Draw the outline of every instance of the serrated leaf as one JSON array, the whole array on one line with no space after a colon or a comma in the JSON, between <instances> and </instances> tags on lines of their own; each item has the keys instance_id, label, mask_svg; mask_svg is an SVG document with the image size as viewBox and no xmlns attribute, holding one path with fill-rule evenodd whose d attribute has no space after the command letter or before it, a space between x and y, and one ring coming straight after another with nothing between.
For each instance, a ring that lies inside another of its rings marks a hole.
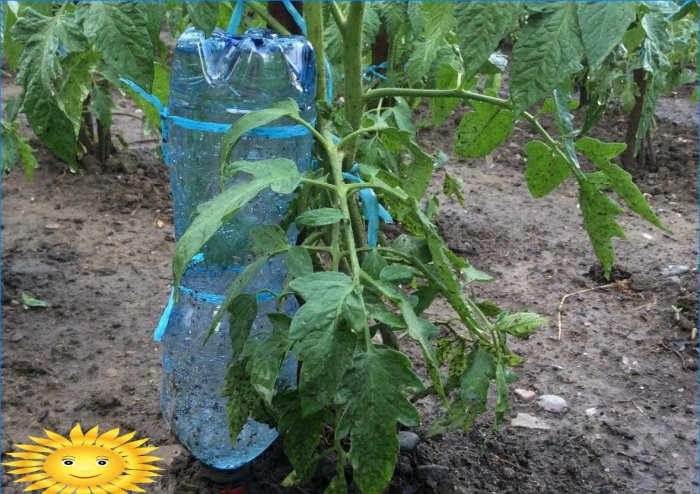
<instances>
[{"instance_id":1,"label":"serrated leaf","mask_svg":"<svg viewBox=\"0 0 700 494\"><path fill-rule=\"evenodd\" d=\"M150 37L148 20L134 3L106 2L91 2L84 13L83 20L84 30L87 37L94 42L97 49L102 55L105 62L121 76L132 80L147 91L151 90L153 79L154 48Z\"/></svg>"},{"instance_id":2,"label":"serrated leaf","mask_svg":"<svg viewBox=\"0 0 700 494\"><path fill-rule=\"evenodd\" d=\"M258 306L255 294L242 294L235 297L226 307L230 315L229 335L232 343L232 359L235 359L242 353L244 345L249 336L252 325L258 313Z\"/></svg>"},{"instance_id":3,"label":"serrated leaf","mask_svg":"<svg viewBox=\"0 0 700 494\"><path fill-rule=\"evenodd\" d=\"M362 329L366 324L367 317L359 287L347 275L337 272L318 272L292 280L289 287L307 301L295 314L290 327L290 338L295 340L294 353L302 362L299 387L304 415L314 413L330 402L337 391L344 374L351 365L352 357L357 336L351 329Z\"/></svg>"},{"instance_id":4,"label":"serrated leaf","mask_svg":"<svg viewBox=\"0 0 700 494\"><path fill-rule=\"evenodd\" d=\"M350 435L351 445L349 455L354 474L354 479L361 491L366 494L380 494L388 484L394 471L395 463L399 450L399 443L396 428L396 422L409 426L418 425L420 418L417 411L403 393L408 390L419 389L423 386L411 368L411 362L405 355L387 348L377 348L370 352L357 355L353 362L353 367L344 380L345 393L348 401L336 431L336 436L340 438Z\"/></svg>"},{"instance_id":5,"label":"serrated leaf","mask_svg":"<svg viewBox=\"0 0 700 494\"><path fill-rule=\"evenodd\" d=\"M457 177L445 171L445 176L443 184L443 192L446 196L451 198L454 197L463 208L466 207L465 200L462 190L463 183L461 177Z\"/></svg>"},{"instance_id":6,"label":"serrated leaf","mask_svg":"<svg viewBox=\"0 0 700 494\"><path fill-rule=\"evenodd\" d=\"M617 44L621 42L623 37L631 23L636 19L637 4L632 2L583 2L578 4L577 13L583 44L585 48L589 65L594 69L599 68L603 61Z\"/></svg>"},{"instance_id":7,"label":"serrated leaf","mask_svg":"<svg viewBox=\"0 0 700 494\"><path fill-rule=\"evenodd\" d=\"M371 250L367 255L362 264L362 270L373 278L379 281L380 274L384 268L386 268L388 264L384 257L376 250Z\"/></svg>"},{"instance_id":8,"label":"serrated leaf","mask_svg":"<svg viewBox=\"0 0 700 494\"><path fill-rule=\"evenodd\" d=\"M198 214L175 246L173 262L174 283L178 284L190 260L220 228L229 219L242 207L255 197L263 190L269 187L275 192L286 194L291 193L300 182L301 177L294 162L288 159L271 159L254 162L241 161L233 163L229 169L230 174L246 173L253 177L250 181L233 185L214 198L200 205L197 210Z\"/></svg>"},{"instance_id":9,"label":"serrated leaf","mask_svg":"<svg viewBox=\"0 0 700 494\"><path fill-rule=\"evenodd\" d=\"M524 175L529 191L534 198L540 198L546 196L555 189L568 178L571 172L568 164L564 158L555 153L544 143L540 141L531 141L525 146L526 162L526 170Z\"/></svg>"},{"instance_id":10,"label":"serrated leaf","mask_svg":"<svg viewBox=\"0 0 700 494\"><path fill-rule=\"evenodd\" d=\"M154 71L154 78L152 92L165 107L167 103L169 94L170 74L170 69L155 61L153 65ZM120 89L127 93L129 96L143 112L150 125L156 128L161 128L161 117L158 109L126 85L121 85Z\"/></svg>"},{"instance_id":11,"label":"serrated leaf","mask_svg":"<svg viewBox=\"0 0 700 494\"><path fill-rule=\"evenodd\" d=\"M242 293L261 267L266 263L269 257L264 256L247 265L243 271L236 277L229 287L225 298L221 305L214 316L207 335L205 341L209 338L219 324L225 313L237 297Z\"/></svg>"},{"instance_id":12,"label":"serrated leaf","mask_svg":"<svg viewBox=\"0 0 700 494\"><path fill-rule=\"evenodd\" d=\"M185 2L186 9L189 17L194 27L203 31L204 31L206 37L209 37L216 26L219 15L220 2Z\"/></svg>"},{"instance_id":13,"label":"serrated leaf","mask_svg":"<svg viewBox=\"0 0 700 494\"><path fill-rule=\"evenodd\" d=\"M590 239L597 258L604 270L605 276L609 277L615 258L615 251L612 241L612 237L625 238L624 231L615 221L615 217L623 212L622 208L611 198L597 190L593 185L583 181L579 181L579 202L583 218L583 225Z\"/></svg>"},{"instance_id":14,"label":"serrated leaf","mask_svg":"<svg viewBox=\"0 0 700 494\"><path fill-rule=\"evenodd\" d=\"M260 405L260 399L249 381L249 377L246 371L246 360L239 360L229 367L226 374L224 387L221 396L227 398L226 411L229 428L229 433L232 445L235 446L238 436L247 422L252 410Z\"/></svg>"},{"instance_id":15,"label":"serrated leaf","mask_svg":"<svg viewBox=\"0 0 700 494\"><path fill-rule=\"evenodd\" d=\"M23 85L24 93L22 110L27 117L27 121L38 138L60 159L65 162L73 169L77 168L76 157L77 135L75 124L55 96L54 83L61 76L62 72L57 53L59 43L71 43L71 40L79 40L82 36L80 29L72 14L63 12L52 17L45 16L28 7L10 31L15 40L25 46L21 56L17 83Z\"/></svg>"},{"instance_id":16,"label":"serrated leaf","mask_svg":"<svg viewBox=\"0 0 700 494\"><path fill-rule=\"evenodd\" d=\"M296 279L313 273L313 262L310 254L306 248L299 246L293 246L286 252L285 256L286 264L289 271Z\"/></svg>"},{"instance_id":17,"label":"serrated leaf","mask_svg":"<svg viewBox=\"0 0 700 494\"><path fill-rule=\"evenodd\" d=\"M274 121L291 115L298 116L298 106L296 102L290 98L279 102L274 107L259 111L245 114L224 134L220 147L220 167L223 170L227 164L232 150L244 134L258 127L266 125Z\"/></svg>"},{"instance_id":18,"label":"serrated leaf","mask_svg":"<svg viewBox=\"0 0 700 494\"><path fill-rule=\"evenodd\" d=\"M3 25L2 26L2 56L11 70L16 71L19 65L20 58L22 51L22 46L10 34L11 29L17 21L17 15L10 7L7 2L2 2Z\"/></svg>"},{"instance_id":19,"label":"serrated leaf","mask_svg":"<svg viewBox=\"0 0 700 494\"><path fill-rule=\"evenodd\" d=\"M65 113L73 124L75 134L78 135L82 122L82 114L85 100L93 88L93 73L96 68L99 61L99 55L93 52L87 52L83 53L70 55L63 61L64 72L63 73L64 77L56 83L57 89L57 98Z\"/></svg>"},{"instance_id":20,"label":"serrated leaf","mask_svg":"<svg viewBox=\"0 0 700 494\"><path fill-rule=\"evenodd\" d=\"M303 213L296 218L296 223L305 226L321 226L334 224L346 219L345 215L339 209L333 208L318 208L320 209L308 210Z\"/></svg>"},{"instance_id":21,"label":"serrated leaf","mask_svg":"<svg viewBox=\"0 0 700 494\"><path fill-rule=\"evenodd\" d=\"M464 62L464 70L466 79L470 79L497 48L500 42L513 26L520 9L520 2L459 2L455 9L455 16L457 20L456 29L459 40L459 44Z\"/></svg>"},{"instance_id":22,"label":"serrated leaf","mask_svg":"<svg viewBox=\"0 0 700 494\"><path fill-rule=\"evenodd\" d=\"M521 338L526 338L539 327L547 324L548 320L537 314L529 312L520 312L515 314L505 313L500 315L497 320L495 326L496 330Z\"/></svg>"},{"instance_id":23,"label":"serrated leaf","mask_svg":"<svg viewBox=\"0 0 700 494\"><path fill-rule=\"evenodd\" d=\"M563 3L559 4L548 4L548 11L531 15L528 20L528 24L521 29L513 48L513 62L510 73L509 84L516 115L527 109L532 105L548 96L565 78L581 69L580 60L583 54L583 46L580 38L575 3Z\"/></svg>"},{"instance_id":24,"label":"serrated leaf","mask_svg":"<svg viewBox=\"0 0 700 494\"><path fill-rule=\"evenodd\" d=\"M473 100L472 104L474 111L465 114L459 124L455 136L454 152L459 156L473 158L483 157L489 154L508 138L514 127L514 115L512 111L489 104Z\"/></svg>"},{"instance_id":25,"label":"serrated leaf","mask_svg":"<svg viewBox=\"0 0 700 494\"><path fill-rule=\"evenodd\" d=\"M610 160L624 151L627 145L620 143L605 143L589 137L585 137L576 142L575 147L594 163L610 180L609 184L613 189L633 211L649 222L662 229L666 229L645 199L638 187L634 183L631 175Z\"/></svg>"},{"instance_id":26,"label":"serrated leaf","mask_svg":"<svg viewBox=\"0 0 700 494\"><path fill-rule=\"evenodd\" d=\"M95 85L90 92L90 102L88 106L88 109L105 128L110 128L112 121L112 110L114 106L111 93L107 88Z\"/></svg>"},{"instance_id":27,"label":"serrated leaf","mask_svg":"<svg viewBox=\"0 0 700 494\"><path fill-rule=\"evenodd\" d=\"M3 173L9 173L16 163L20 163L28 180L33 180L34 172L38 165L32 149L28 142L28 139L21 135L19 131L19 122L6 123L3 119L1 140L2 144L2 169Z\"/></svg>"},{"instance_id":28,"label":"serrated leaf","mask_svg":"<svg viewBox=\"0 0 700 494\"><path fill-rule=\"evenodd\" d=\"M407 266L398 264L393 264L388 266L381 270L379 280L392 283L408 283L414 278L413 270Z\"/></svg>"},{"instance_id":29,"label":"serrated leaf","mask_svg":"<svg viewBox=\"0 0 700 494\"><path fill-rule=\"evenodd\" d=\"M432 112L436 127L442 124L453 112L461 100L458 98L429 98L429 105ZM459 81L459 72L450 64L442 64L438 70L435 79L435 85L436 89L447 90L456 89Z\"/></svg>"},{"instance_id":30,"label":"serrated leaf","mask_svg":"<svg viewBox=\"0 0 700 494\"><path fill-rule=\"evenodd\" d=\"M303 415L300 398L297 392L288 391L275 399L275 408L280 411L278 429L283 437L283 447L285 454L296 471L298 482L305 482L309 480L318 461L318 457L315 453L323 434L326 422L331 419L330 413L325 408L313 414Z\"/></svg>"},{"instance_id":31,"label":"serrated leaf","mask_svg":"<svg viewBox=\"0 0 700 494\"><path fill-rule=\"evenodd\" d=\"M258 336L253 339L249 339L245 346L243 354L248 358L247 370L250 376L250 383L258 394L267 405L272 404L276 384L279 378L280 369L287 358L293 342L289 337L290 318L285 314L273 313L268 315L274 329L269 334L262 337Z\"/></svg>"},{"instance_id":32,"label":"serrated leaf","mask_svg":"<svg viewBox=\"0 0 700 494\"><path fill-rule=\"evenodd\" d=\"M460 272L465 278L466 283L469 284L475 282L488 282L493 281L494 278L490 275L486 273L475 268L473 265L470 264L466 266L461 268Z\"/></svg>"},{"instance_id":33,"label":"serrated leaf","mask_svg":"<svg viewBox=\"0 0 700 494\"><path fill-rule=\"evenodd\" d=\"M270 255L275 252L288 248L288 240L283 230L277 225L264 225L259 227L253 228L250 232L250 236L253 243L252 252L254 256Z\"/></svg>"}]
</instances>

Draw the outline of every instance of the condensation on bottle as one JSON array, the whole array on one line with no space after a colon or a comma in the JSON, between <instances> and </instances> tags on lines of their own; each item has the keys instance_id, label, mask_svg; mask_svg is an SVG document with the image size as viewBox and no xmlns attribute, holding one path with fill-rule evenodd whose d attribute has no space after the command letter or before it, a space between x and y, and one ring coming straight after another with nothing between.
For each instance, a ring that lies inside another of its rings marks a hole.
<instances>
[{"instance_id":1,"label":"condensation on bottle","mask_svg":"<svg viewBox=\"0 0 700 494\"><path fill-rule=\"evenodd\" d=\"M236 469L254 459L275 440L277 432L250 419L233 447L229 438L225 408L226 400L220 396L232 354L227 315L205 345L204 340L222 298L235 278L252 260L249 230L260 225L280 223L292 197L266 190L230 219L207 244L185 273L163 337L163 381L161 398L164 417L179 440L199 460L217 469ZM269 30L253 29L237 37L216 29L208 39L202 31L190 28L178 38L173 59L168 109L169 115L199 122L232 124L249 112L269 108L277 101L292 97L298 104L302 118L309 122L315 119L315 56L310 43L302 36L280 36ZM176 240L180 238L196 215L198 206L219 194L222 189L247 178L239 177L224 183L220 180L219 149L224 133L207 130L195 130L178 125L175 118L170 120L167 147L169 158ZM309 168L313 141L310 134L284 138L245 136L231 153L230 161L243 160L253 161L282 157L294 160L301 172ZM281 291L287 272L282 258L274 258L263 267L246 291L253 294L261 290ZM296 307L290 297L282 308L274 297L262 301L259 296L259 312L252 329L253 334L263 335L272 329L266 314L280 310L292 314ZM291 357L283 366L279 385L294 385L296 366ZM288 119L281 119L268 126L290 126L296 123ZM288 230L289 242L295 242L296 230Z\"/></svg>"}]
</instances>

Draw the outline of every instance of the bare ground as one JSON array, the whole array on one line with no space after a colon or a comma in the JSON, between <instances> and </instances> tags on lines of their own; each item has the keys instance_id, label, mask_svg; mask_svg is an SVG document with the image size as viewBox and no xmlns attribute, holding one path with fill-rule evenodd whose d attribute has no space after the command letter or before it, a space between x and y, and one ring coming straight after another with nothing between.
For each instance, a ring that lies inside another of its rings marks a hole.
<instances>
[{"instance_id":1,"label":"bare ground","mask_svg":"<svg viewBox=\"0 0 700 494\"><path fill-rule=\"evenodd\" d=\"M575 185L568 183L543 200L532 200L524 184L522 146L531 135L525 124L488 160L449 160L448 169L463 178L467 209L445 198L439 224L450 246L497 279L479 287L479 294L512 309L531 309L549 317L552 323L525 342L512 342L526 362L518 371L521 381L511 386L565 397L570 410L557 415L513 398L513 409L499 433L484 445L488 416L468 434L454 433L421 442L413 452L401 455L390 493L697 493L697 341L690 338L697 323L697 107L683 98L664 103L655 143L660 169L634 173L668 230L663 232L630 215L622 218L629 241L617 242L619 283L611 286L588 273L595 262L578 214ZM72 175L45 151L39 151L41 167L31 184L18 171L3 178L2 255L2 451L6 453L44 428L66 434L74 423L133 431L160 447L169 470L148 492L161 493L217 492L226 479L202 468L179 447L159 414L160 352L151 335L169 295L172 220L167 171L155 155L156 141L144 142L133 117L117 115L117 130L131 143L129 151L114 157L106 170L88 162L84 173ZM279 483L289 469L277 444L252 465L251 493L320 492L329 472L323 466L316 481L307 491L280 488ZM454 121L420 135L426 147L450 152ZM623 116L611 113L596 134L607 139L621 139ZM517 413L530 413L549 425L549 430L525 429L508 424ZM51 303L52 308L27 310L21 306L22 291ZM20 493L23 487L4 474L1 488L8 494ZM688 265L689 271L672 277L661 274L670 265ZM428 400L421 403L427 424L437 414ZM558 340L558 307L566 294L561 315L561 336ZM430 312L439 317L446 310L437 305ZM122 101L124 114L133 114L133 107ZM677 321L672 305L681 309ZM423 436L427 426L414 430Z\"/></svg>"}]
</instances>

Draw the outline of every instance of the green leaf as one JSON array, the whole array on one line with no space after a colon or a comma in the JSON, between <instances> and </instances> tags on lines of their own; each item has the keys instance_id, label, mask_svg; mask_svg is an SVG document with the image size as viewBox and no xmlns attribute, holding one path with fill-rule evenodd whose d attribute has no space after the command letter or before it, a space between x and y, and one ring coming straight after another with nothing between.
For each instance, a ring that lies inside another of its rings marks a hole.
<instances>
[{"instance_id":1,"label":"green leaf","mask_svg":"<svg viewBox=\"0 0 700 494\"><path fill-rule=\"evenodd\" d=\"M149 32L149 23L147 18L137 7L135 3L105 2L90 2L84 15L84 30L87 37L94 42L97 49L102 55L106 63L122 77L129 78L146 90L150 92L154 77L153 71L154 49Z\"/></svg>"},{"instance_id":2,"label":"green leaf","mask_svg":"<svg viewBox=\"0 0 700 494\"><path fill-rule=\"evenodd\" d=\"M170 73L170 69L157 62L153 62L154 78L152 90L152 94L157 97L162 104L166 107L169 95ZM125 85L119 87L127 93L130 97L143 112L149 123L155 128L161 129L161 118L159 110L133 90Z\"/></svg>"},{"instance_id":3,"label":"green leaf","mask_svg":"<svg viewBox=\"0 0 700 494\"><path fill-rule=\"evenodd\" d=\"M205 34L205 36L209 37L216 26L219 15L219 2L185 2L187 12L191 21L195 28L202 30Z\"/></svg>"},{"instance_id":4,"label":"green leaf","mask_svg":"<svg viewBox=\"0 0 700 494\"><path fill-rule=\"evenodd\" d=\"M465 277L467 285L474 282L488 282L493 281L494 278L490 275L484 272L477 269L470 264L460 269L460 273Z\"/></svg>"},{"instance_id":5,"label":"green leaf","mask_svg":"<svg viewBox=\"0 0 700 494\"><path fill-rule=\"evenodd\" d=\"M160 40L160 34L163 23L168 6L163 2L137 2L136 7L143 15L147 21L148 31L154 48Z\"/></svg>"},{"instance_id":6,"label":"green leaf","mask_svg":"<svg viewBox=\"0 0 700 494\"><path fill-rule=\"evenodd\" d=\"M309 274L312 274L314 270L311 256L307 249L301 246L291 246L285 255L286 264L289 271L295 278L300 278Z\"/></svg>"},{"instance_id":7,"label":"green leaf","mask_svg":"<svg viewBox=\"0 0 700 494\"><path fill-rule=\"evenodd\" d=\"M354 360L353 367L344 380L344 391L348 401L337 428L335 436L341 438L350 435L351 445L349 455L354 473L354 479L361 491L366 494L380 494L389 483L395 468L395 463L399 450L399 443L396 428L396 422L409 426L418 425L420 418L416 409L404 395L405 391L423 388L422 384L411 369L411 362L405 355L387 348L378 348L370 352L357 355Z\"/></svg>"},{"instance_id":8,"label":"green leaf","mask_svg":"<svg viewBox=\"0 0 700 494\"><path fill-rule=\"evenodd\" d=\"M247 422L251 412L253 410L260 406L260 399L250 382L248 373L246 371L246 360L239 360L229 367L225 379L225 383L222 392L222 397L228 398L226 406L226 411L229 427L229 433L232 445L235 446L238 436Z\"/></svg>"},{"instance_id":9,"label":"green leaf","mask_svg":"<svg viewBox=\"0 0 700 494\"><path fill-rule=\"evenodd\" d=\"M55 95L54 83L61 76L62 71L57 53L59 43L77 44L82 35L73 15L65 12L56 14L53 18L45 16L28 7L11 30L14 40L24 45L17 81L24 89L24 94L22 110L27 117L27 121L38 138L60 159L65 162L73 169L77 168L76 158L77 134L75 125Z\"/></svg>"},{"instance_id":10,"label":"green leaf","mask_svg":"<svg viewBox=\"0 0 700 494\"><path fill-rule=\"evenodd\" d=\"M463 208L466 207L465 200L462 190L463 183L461 177L455 176L446 171L443 184L443 193L448 197L454 197Z\"/></svg>"},{"instance_id":11,"label":"green leaf","mask_svg":"<svg viewBox=\"0 0 700 494\"><path fill-rule=\"evenodd\" d=\"M520 11L520 2L458 2L455 11L456 23L456 30L459 40L459 44L464 64L465 79L470 79L497 48L500 42L513 26Z\"/></svg>"},{"instance_id":12,"label":"green leaf","mask_svg":"<svg viewBox=\"0 0 700 494\"><path fill-rule=\"evenodd\" d=\"M16 71L19 65L20 58L22 51L22 46L10 34L11 29L17 21L17 16L16 14L7 2L2 2L2 13L3 17L2 34L2 56L10 70Z\"/></svg>"},{"instance_id":13,"label":"green leaf","mask_svg":"<svg viewBox=\"0 0 700 494\"><path fill-rule=\"evenodd\" d=\"M43 300L35 298L31 296L25 292L22 292L21 297L24 309L37 308L50 308L51 306L49 303Z\"/></svg>"},{"instance_id":14,"label":"green leaf","mask_svg":"<svg viewBox=\"0 0 700 494\"><path fill-rule=\"evenodd\" d=\"M379 279L386 282L393 283L408 283L414 278L413 270L407 266L398 264L393 264L386 267L381 271Z\"/></svg>"},{"instance_id":15,"label":"green leaf","mask_svg":"<svg viewBox=\"0 0 700 494\"><path fill-rule=\"evenodd\" d=\"M98 119L105 128L110 128L112 121L112 110L114 106L110 89L100 86L95 85L90 92L90 102L87 109Z\"/></svg>"},{"instance_id":16,"label":"green leaf","mask_svg":"<svg viewBox=\"0 0 700 494\"><path fill-rule=\"evenodd\" d=\"M474 101L470 103L474 108L473 112L466 113L460 122L455 137L454 152L459 156L473 158L486 156L501 144L511 133L514 127L514 115L512 111L479 101Z\"/></svg>"},{"instance_id":17,"label":"green leaf","mask_svg":"<svg viewBox=\"0 0 700 494\"><path fill-rule=\"evenodd\" d=\"M347 275L337 272L318 272L293 280L289 285L291 289L304 298L306 302L295 314L290 327L290 338L295 340L294 353L302 362L299 387L304 415L315 413L332 400L346 371L350 367L357 337L351 330L360 330L365 327L367 317L359 287Z\"/></svg>"},{"instance_id":18,"label":"green leaf","mask_svg":"<svg viewBox=\"0 0 700 494\"><path fill-rule=\"evenodd\" d=\"M438 49L444 41L444 37L452 28L455 21L453 13L454 2L423 2L420 6L426 21L423 27L423 40L415 45L406 66L406 75L410 84L415 85L422 81L428 74L437 54Z\"/></svg>"},{"instance_id":19,"label":"green leaf","mask_svg":"<svg viewBox=\"0 0 700 494\"><path fill-rule=\"evenodd\" d=\"M384 268L388 267L388 264L384 257L376 250L371 250L367 255L361 266L362 270L376 280L380 280L380 274Z\"/></svg>"},{"instance_id":20,"label":"green leaf","mask_svg":"<svg viewBox=\"0 0 700 494\"><path fill-rule=\"evenodd\" d=\"M598 167L610 180L610 185L629 207L643 218L661 229L666 229L645 199L638 187L634 183L631 175L609 160L620 154L627 147L623 143L605 143L589 137L584 137L574 145L580 151Z\"/></svg>"},{"instance_id":21,"label":"green leaf","mask_svg":"<svg viewBox=\"0 0 700 494\"><path fill-rule=\"evenodd\" d=\"M300 482L309 481L319 457L315 453L319 445L324 432L325 423L332 418L326 407L315 413L307 415L302 414L301 400L297 392L289 391L275 399L275 408L280 411L280 417L278 425L278 429L283 437L283 447L285 454L296 471Z\"/></svg>"},{"instance_id":22,"label":"green leaf","mask_svg":"<svg viewBox=\"0 0 700 494\"><path fill-rule=\"evenodd\" d=\"M530 142L525 146L526 162L526 170L524 175L529 191L534 198L540 198L549 194L570 176L570 169L566 160L559 155L553 152L545 143L536 140Z\"/></svg>"},{"instance_id":23,"label":"green leaf","mask_svg":"<svg viewBox=\"0 0 700 494\"><path fill-rule=\"evenodd\" d=\"M528 312L513 313L515 314L505 313L499 315L495 325L495 330L507 333L520 338L526 338L539 327L548 323L547 319L534 313Z\"/></svg>"},{"instance_id":24,"label":"green leaf","mask_svg":"<svg viewBox=\"0 0 700 494\"><path fill-rule=\"evenodd\" d=\"M3 120L1 137L2 141L2 171L8 174L18 161L19 161L23 168L27 179L31 181L34 175L34 172L38 165L32 149L28 142L28 139L21 135L19 131L20 124L17 122L8 123Z\"/></svg>"},{"instance_id":25,"label":"green leaf","mask_svg":"<svg viewBox=\"0 0 700 494\"><path fill-rule=\"evenodd\" d=\"M220 228L229 219L242 207L255 197L263 190L269 187L275 192L283 194L290 194L299 183L301 178L295 163L288 159L279 158L254 162L236 162L231 165L229 171L233 175L240 173L246 173L252 176L252 180L244 183L238 183L227 189L217 196L198 207L198 214L176 245L173 260L174 283L178 284L190 260Z\"/></svg>"},{"instance_id":26,"label":"green leaf","mask_svg":"<svg viewBox=\"0 0 700 494\"><path fill-rule=\"evenodd\" d=\"M324 491L323 494L347 494L348 490L347 482L344 475L339 476L337 473L331 480L329 484Z\"/></svg>"},{"instance_id":27,"label":"green leaf","mask_svg":"<svg viewBox=\"0 0 700 494\"><path fill-rule=\"evenodd\" d=\"M211 335L216 329L225 313L232 305L238 296L242 294L244 290L262 266L266 263L269 258L268 256L264 256L247 265L243 271L236 277L229 287L227 294L224 300L214 316L205 340L205 343Z\"/></svg>"},{"instance_id":28,"label":"green leaf","mask_svg":"<svg viewBox=\"0 0 700 494\"><path fill-rule=\"evenodd\" d=\"M548 11L530 16L526 25L520 30L513 48L513 63L510 74L509 84L516 116L535 103L542 100L567 77L581 69L580 60L583 54L583 46L580 39L575 2L566 3L548 4Z\"/></svg>"},{"instance_id":29,"label":"green leaf","mask_svg":"<svg viewBox=\"0 0 700 494\"><path fill-rule=\"evenodd\" d=\"M298 107L295 101L290 98L278 103L271 108L255 112L248 113L241 117L222 138L219 155L220 157L220 167L223 170L228 162L230 153L237 143L245 133L258 127L266 125L281 118L289 116L299 116Z\"/></svg>"},{"instance_id":30,"label":"green leaf","mask_svg":"<svg viewBox=\"0 0 700 494\"><path fill-rule=\"evenodd\" d=\"M277 225L265 225L251 229L250 233L253 244L252 249L252 253L256 256L270 255L277 251L288 249L288 240L283 230Z\"/></svg>"},{"instance_id":31,"label":"green leaf","mask_svg":"<svg viewBox=\"0 0 700 494\"><path fill-rule=\"evenodd\" d=\"M64 73L64 78L56 84L57 88L57 97L66 114L73 124L75 134L78 135L82 122L82 114L85 100L93 87L93 74L100 60L99 55L93 52L87 52L83 53L70 55L63 61Z\"/></svg>"},{"instance_id":32,"label":"green leaf","mask_svg":"<svg viewBox=\"0 0 700 494\"><path fill-rule=\"evenodd\" d=\"M271 405L276 386L278 382L280 369L287 358L293 342L289 337L290 318L285 314L273 313L267 315L273 325L273 329L271 333L263 337L256 335L247 341L243 355L248 358L247 369L250 375L250 383L266 404Z\"/></svg>"},{"instance_id":33,"label":"green leaf","mask_svg":"<svg viewBox=\"0 0 700 494\"><path fill-rule=\"evenodd\" d=\"M249 336L252 325L258 313L258 306L255 294L242 294L235 297L226 307L230 315L229 335L232 343L232 358L235 359L242 353L244 345Z\"/></svg>"},{"instance_id":34,"label":"green leaf","mask_svg":"<svg viewBox=\"0 0 700 494\"><path fill-rule=\"evenodd\" d=\"M339 209L333 208L318 208L320 209L307 210L296 218L296 223L305 226L321 226L334 224L346 219L345 215Z\"/></svg>"},{"instance_id":35,"label":"green leaf","mask_svg":"<svg viewBox=\"0 0 700 494\"><path fill-rule=\"evenodd\" d=\"M623 212L622 208L612 199L599 191L590 183L583 181L579 181L579 202L583 218L583 225L590 239L595 253L604 270L605 276L609 277L615 258L615 252L612 242L612 237L625 238L624 231L615 221L615 217Z\"/></svg>"},{"instance_id":36,"label":"green leaf","mask_svg":"<svg viewBox=\"0 0 700 494\"><path fill-rule=\"evenodd\" d=\"M445 119L452 115L453 111L462 100L458 98L430 98L428 102L432 112L436 127L441 125ZM438 70L436 75L435 82L436 89L447 90L457 89L459 80L459 72L450 64L442 64Z\"/></svg>"},{"instance_id":37,"label":"green leaf","mask_svg":"<svg viewBox=\"0 0 700 494\"><path fill-rule=\"evenodd\" d=\"M603 61L610 53L615 46L620 43L630 24L635 21L637 4L633 2L586 2L578 4L577 13L583 44L585 48L589 65L594 69L599 68Z\"/></svg>"}]
</instances>

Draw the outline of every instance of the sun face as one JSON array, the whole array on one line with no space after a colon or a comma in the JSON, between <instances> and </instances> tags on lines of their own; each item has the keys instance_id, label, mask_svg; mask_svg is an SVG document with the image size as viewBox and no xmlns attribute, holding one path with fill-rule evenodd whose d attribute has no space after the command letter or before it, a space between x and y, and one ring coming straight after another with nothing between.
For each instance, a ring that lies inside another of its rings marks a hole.
<instances>
[{"instance_id":1,"label":"sun face","mask_svg":"<svg viewBox=\"0 0 700 494\"><path fill-rule=\"evenodd\" d=\"M143 439L129 442L135 434L134 432L120 436L118 427L98 436L98 426L83 434L79 424L71 430L69 439L45 429L46 438L29 437L35 444L20 444L16 446L24 451L7 453L19 461L4 462L3 465L16 468L6 473L25 476L14 482L32 482L24 492L44 489L41 494L55 494L61 492L74 492L78 494L125 494L129 491L145 492L135 484L155 482L152 478L161 475L155 472L163 468L148 464L161 459L153 456L145 456L157 447L139 447L149 440Z\"/></svg>"}]
</instances>

